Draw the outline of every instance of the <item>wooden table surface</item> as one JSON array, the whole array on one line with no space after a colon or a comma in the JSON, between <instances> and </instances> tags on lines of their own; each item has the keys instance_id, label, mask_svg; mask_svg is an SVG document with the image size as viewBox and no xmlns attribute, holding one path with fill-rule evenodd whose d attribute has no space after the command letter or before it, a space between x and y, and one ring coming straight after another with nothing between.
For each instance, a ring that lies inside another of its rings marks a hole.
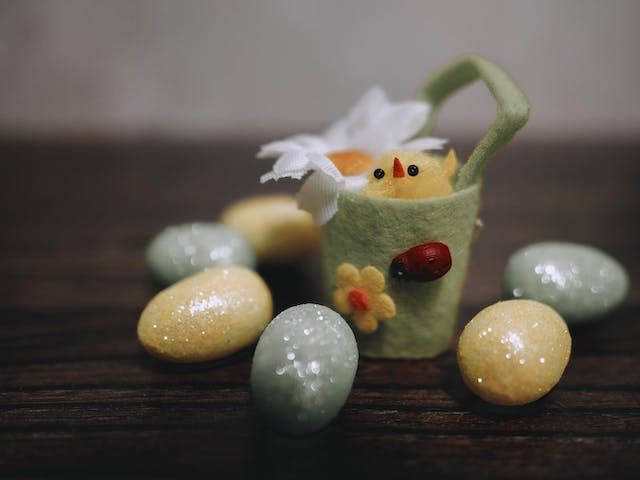
<instances>
[{"instance_id":1,"label":"wooden table surface","mask_svg":"<svg viewBox=\"0 0 640 480\"><path fill-rule=\"evenodd\" d=\"M259 186L257 178L271 163L253 159L257 142L226 144L150 142L34 142L8 140L0 141L0 207L4 224L0 238L0 473L6 476L95 476L321 478L348 473L354 478L444 477L505 478L597 478L636 477L640 472L640 317L639 273L640 143L517 143L503 152L487 170L482 217L487 225L476 244L460 315L460 324L499 298L501 273L510 252L527 243L550 239L586 242L610 252L628 267L633 284L629 298L623 308L601 322L572 329L575 349L562 381L548 396L529 406L509 409L493 407L475 398L461 383L453 353L424 361L361 361L351 396L337 420L325 431L303 438L284 437L261 426L251 408L248 381L252 353L248 351L221 362L186 366L168 365L148 357L138 345L135 332L139 313L157 290L145 271L143 249L151 236L169 223L214 219L226 203L249 194L296 190L295 181ZM317 257L294 267L271 267L261 270L274 292L277 311L298 303L320 300Z\"/></svg>"}]
</instances>

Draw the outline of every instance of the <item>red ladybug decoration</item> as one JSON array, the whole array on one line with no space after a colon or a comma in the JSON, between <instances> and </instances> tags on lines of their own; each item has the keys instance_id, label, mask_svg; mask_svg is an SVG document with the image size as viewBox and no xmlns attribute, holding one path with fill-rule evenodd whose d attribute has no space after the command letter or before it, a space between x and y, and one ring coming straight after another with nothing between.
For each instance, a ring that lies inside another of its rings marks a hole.
<instances>
[{"instance_id":1,"label":"red ladybug decoration","mask_svg":"<svg viewBox=\"0 0 640 480\"><path fill-rule=\"evenodd\" d=\"M445 275L450 269L452 265L452 261L450 251L446 244L439 242L431 242L415 246L405 252L398 255L392 260L390 267L390 272L391 276L397 279L421 282L433 281Z\"/></svg>"}]
</instances>

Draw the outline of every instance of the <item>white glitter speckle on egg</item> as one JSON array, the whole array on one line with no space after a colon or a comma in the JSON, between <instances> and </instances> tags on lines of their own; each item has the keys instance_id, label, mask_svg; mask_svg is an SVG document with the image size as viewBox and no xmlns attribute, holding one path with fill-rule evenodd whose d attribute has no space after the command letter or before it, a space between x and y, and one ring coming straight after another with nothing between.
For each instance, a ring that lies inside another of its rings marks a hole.
<instances>
[{"instance_id":1,"label":"white glitter speckle on egg","mask_svg":"<svg viewBox=\"0 0 640 480\"><path fill-rule=\"evenodd\" d=\"M272 321L261 336L255 351L251 374L251 387L256 408L262 416L277 427L293 434L305 434L321 429L336 416L344 404L351 390L358 363L358 352L355 338L349 326L339 314L324 306L312 304L304 304L285 310Z\"/></svg>"}]
</instances>

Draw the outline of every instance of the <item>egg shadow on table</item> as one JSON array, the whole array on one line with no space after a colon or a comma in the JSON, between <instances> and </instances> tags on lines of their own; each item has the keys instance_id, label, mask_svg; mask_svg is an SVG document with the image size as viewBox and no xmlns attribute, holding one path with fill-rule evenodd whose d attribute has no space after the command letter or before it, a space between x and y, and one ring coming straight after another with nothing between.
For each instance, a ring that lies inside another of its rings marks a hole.
<instances>
[{"instance_id":1,"label":"egg shadow on table","mask_svg":"<svg viewBox=\"0 0 640 480\"><path fill-rule=\"evenodd\" d=\"M304 478L327 478L332 474L338 474L341 479L350 463L343 433L339 418L334 419L329 426L319 431L304 435L292 435L279 431L265 421L253 409L252 416L252 440L250 458L250 476L269 478L275 472L294 472Z\"/></svg>"},{"instance_id":2,"label":"egg shadow on table","mask_svg":"<svg viewBox=\"0 0 640 480\"><path fill-rule=\"evenodd\" d=\"M445 366L443 366L444 376L443 388L448 395L458 404L464 409L488 419L494 419L498 420L508 418L516 418L537 416L546 410L544 397L534 402L520 406L502 406L489 403L474 394L466 385L463 380L455 357L455 353L451 353L451 361L447 361Z\"/></svg>"},{"instance_id":3,"label":"egg shadow on table","mask_svg":"<svg viewBox=\"0 0 640 480\"><path fill-rule=\"evenodd\" d=\"M168 284L157 277L154 274L147 270L146 274L148 281L152 288L153 292L153 296L170 287L177 282L175 282L172 284Z\"/></svg>"},{"instance_id":4,"label":"egg shadow on table","mask_svg":"<svg viewBox=\"0 0 640 480\"><path fill-rule=\"evenodd\" d=\"M626 311L631 312L628 317L621 317L619 309L613 311L604 316L577 323L570 323L568 326L572 339L572 356L576 354L595 354L601 352L624 351L627 346L625 345L628 339L635 337L640 330L636 326L636 317L635 313L629 307ZM626 323L626 327L617 327L627 330L629 337L612 336L608 333L612 331L611 325L617 322L621 323Z\"/></svg>"},{"instance_id":5,"label":"egg shadow on table","mask_svg":"<svg viewBox=\"0 0 640 480\"><path fill-rule=\"evenodd\" d=\"M143 369L157 373L170 374L178 374L204 372L231 365L245 362L253 356L254 348L254 344L230 356L216 360L202 362L184 363L179 363L171 362L154 357L147 352L142 347L138 350L137 359L138 363Z\"/></svg>"},{"instance_id":6,"label":"egg shadow on table","mask_svg":"<svg viewBox=\"0 0 640 480\"><path fill-rule=\"evenodd\" d=\"M295 305L307 303L318 303L323 304L321 286L319 261L313 257L296 263L276 263L259 265L258 272L266 282L272 294L274 302L274 315L278 314L285 309Z\"/></svg>"}]
</instances>

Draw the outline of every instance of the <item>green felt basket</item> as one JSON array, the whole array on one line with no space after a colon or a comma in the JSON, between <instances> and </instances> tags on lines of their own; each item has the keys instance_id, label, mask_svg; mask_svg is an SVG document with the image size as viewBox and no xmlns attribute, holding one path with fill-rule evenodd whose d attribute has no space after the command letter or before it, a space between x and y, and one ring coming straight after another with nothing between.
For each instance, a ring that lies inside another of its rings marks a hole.
<instances>
[{"instance_id":1,"label":"green felt basket","mask_svg":"<svg viewBox=\"0 0 640 480\"><path fill-rule=\"evenodd\" d=\"M325 292L330 305L337 286L336 270L343 262L351 263L359 269L371 265L383 273L386 280L386 292L396 303L396 316L381 323L374 333L363 334L354 326L360 352L364 356L382 358L433 358L448 349L454 333L458 307L462 292L478 217L482 172L497 150L509 141L528 119L529 106L525 95L502 69L493 63L478 56L470 55L456 61L434 75L421 89L420 96L432 106L433 111L424 133L428 134L433 128L438 110L445 99L460 88L478 79L484 82L497 102L498 114L494 123L475 148L466 163L459 168L455 179L456 192L448 196L417 200L372 197L362 193L345 191L340 193L337 213L323 228L323 275ZM428 242L443 242L449 247L452 259L451 271L436 281L422 283L396 279L389 275L389 266L394 257L416 245Z\"/></svg>"}]
</instances>

